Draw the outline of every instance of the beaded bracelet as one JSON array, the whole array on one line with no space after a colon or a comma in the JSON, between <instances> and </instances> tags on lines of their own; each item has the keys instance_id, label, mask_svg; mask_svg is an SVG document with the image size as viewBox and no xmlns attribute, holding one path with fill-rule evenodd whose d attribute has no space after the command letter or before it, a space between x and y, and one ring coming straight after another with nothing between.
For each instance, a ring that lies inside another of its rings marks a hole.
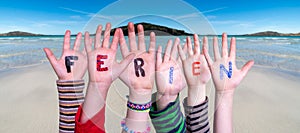
<instances>
[{"instance_id":1,"label":"beaded bracelet","mask_svg":"<svg viewBox=\"0 0 300 133\"><path fill-rule=\"evenodd\" d=\"M131 110L141 112L149 112L151 107L152 103L151 101L145 104L137 104L133 103L128 100L127 103L127 107Z\"/></svg>"},{"instance_id":2,"label":"beaded bracelet","mask_svg":"<svg viewBox=\"0 0 300 133\"><path fill-rule=\"evenodd\" d=\"M125 119L124 118L121 122L121 126L124 131L128 133L150 133L151 129L150 125L148 122L146 131L139 132L137 131L130 130L126 125Z\"/></svg>"}]
</instances>

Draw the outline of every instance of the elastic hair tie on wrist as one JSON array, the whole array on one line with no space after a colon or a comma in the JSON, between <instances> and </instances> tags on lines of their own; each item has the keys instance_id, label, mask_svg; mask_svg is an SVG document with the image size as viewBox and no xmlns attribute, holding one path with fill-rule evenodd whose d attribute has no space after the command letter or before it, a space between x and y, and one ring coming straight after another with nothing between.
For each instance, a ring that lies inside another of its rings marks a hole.
<instances>
[{"instance_id":1,"label":"elastic hair tie on wrist","mask_svg":"<svg viewBox=\"0 0 300 133\"><path fill-rule=\"evenodd\" d=\"M121 122L121 126L123 130L127 133L150 133L151 129L149 122L147 125L147 127L146 131L141 131L143 132L138 131L134 131L129 129L126 125L126 122L124 118Z\"/></svg>"},{"instance_id":2,"label":"elastic hair tie on wrist","mask_svg":"<svg viewBox=\"0 0 300 133\"><path fill-rule=\"evenodd\" d=\"M127 103L127 107L131 110L141 112L149 112L151 107L152 103L151 101L145 104L137 104L133 103L128 100Z\"/></svg>"}]
</instances>

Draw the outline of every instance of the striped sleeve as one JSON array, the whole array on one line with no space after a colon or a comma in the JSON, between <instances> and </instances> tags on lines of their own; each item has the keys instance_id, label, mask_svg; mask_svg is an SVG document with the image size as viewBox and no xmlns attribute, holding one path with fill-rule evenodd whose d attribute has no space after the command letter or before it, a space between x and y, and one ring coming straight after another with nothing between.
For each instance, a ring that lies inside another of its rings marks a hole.
<instances>
[{"instance_id":1,"label":"striped sleeve","mask_svg":"<svg viewBox=\"0 0 300 133\"><path fill-rule=\"evenodd\" d=\"M184 99L184 104L183 102L184 108L186 119L186 129L188 133L209 133L210 131L208 115L208 99L206 96L206 100L201 104L194 106L188 106L187 103L187 98Z\"/></svg>"},{"instance_id":2,"label":"striped sleeve","mask_svg":"<svg viewBox=\"0 0 300 133\"><path fill-rule=\"evenodd\" d=\"M167 107L164 109L160 111L157 110L157 107L156 102L153 103L149 114L150 114L151 120L155 128L157 133L185 133L186 129L185 126L184 117L180 109L180 104L178 96L175 102L173 102L169 103Z\"/></svg>"},{"instance_id":3,"label":"striped sleeve","mask_svg":"<svg viewBox=\"0 0 300 133\"><path fill-rule=\"evenodd\" d=\"M78 108L84 100L84 96L83 92L84 86L85 88L84 80L78 80L74 81L68 80L57 80L57 86L59 98L59 132L62 133L74 133L75 125L75 116L78 109Z\"/></svg>"}]
</instances>

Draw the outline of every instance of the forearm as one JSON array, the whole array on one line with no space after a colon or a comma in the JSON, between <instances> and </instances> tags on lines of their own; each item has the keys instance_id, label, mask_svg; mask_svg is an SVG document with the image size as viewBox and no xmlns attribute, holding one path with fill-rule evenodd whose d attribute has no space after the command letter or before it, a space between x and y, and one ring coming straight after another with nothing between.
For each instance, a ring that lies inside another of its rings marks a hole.
<instances>
[{"instance_id":1,"label":"forearm","mask_svg":"<svg viewBox=\"0 0 300 133\"><path fill-rule=\"evenodd\" d=\"M84 100L84 96L83 91L85 85L84 84L84 80L57 80L57 87L59 95L59 132L62 133L66 132L71 133L69 132L74 132L75 126L75 116L77 112L78 108Z\"/></svg>"},{"instance_id":2,"label":"forearm","mask_svg":"<svg viewBox=\"0 0 300 133\"><path fill-rule=\"evenodd\" d=\"M128 130L137 131L144 131L148 130L149 126L149 113L148 111L144 112L140 111L136 111L128 108L127 111L126 119L125 120L125 125L130 129ZM128 100L132 103L138 104L142 104L149 103L151 100L151 91L139 92L131 91L129 95L129 99Z\"/></svg>"},{"instance_id":3,"label":"forearm","mask_svg":"<svg viewBox=\"0 0 300 133\"><path fill-rule=\"evenodd\" d=\"M217 91L215 97L215 106L214 125L214 132L217 133L232 133L233 131L233 126L232 113L233 103L233 99L234 91L220 92Z\"/></svg>"},{"instance_id":4,"label":"forearm","mask_svg":"<svg viewBox=\"0 0 300 133\"><path fill-rule=\"evenodd\" d=\"M85 101L83 104L83 114L81 117L81 122L84 123L86 122L95 116L105 105L106 98L108 91L109 86L110 88L110 84L101 83L93 82L89 82L88 87L86 94Z\"/></svg>"}]
</instances>

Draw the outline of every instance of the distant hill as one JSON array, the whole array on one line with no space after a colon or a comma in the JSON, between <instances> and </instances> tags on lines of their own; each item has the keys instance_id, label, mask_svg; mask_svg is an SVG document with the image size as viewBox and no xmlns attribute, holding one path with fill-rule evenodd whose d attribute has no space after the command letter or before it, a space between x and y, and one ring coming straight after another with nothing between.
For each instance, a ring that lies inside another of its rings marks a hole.
<instances>
[{"instance_id":1,"label":"distant hill","mask_svg":"<svg viewBox=\"0 0 300 133\"><path fill-rule=\"evenodd\" d=\"M163 26L147 23L139 23L135 24L135 29L137 34L137 26L138 24L142 24L144 28L145 34L146 36L150 35L150 34L152 31L156 33L157 36L163 36L172 35L176 36L193 35L190 33L188 33L183 30L179 30ZM0 34L0 36L51 36L53 35L49 35L35 34L26 32L18 31L14 31L12 32ZM122 29L125 36L128 36L128 30L127 26L121 26L123 27L118 27L111 30L111 34L112 36L117 28L121 28ZM73 35L71 36L75 36L77 35Z\"/></svg>"},{"instance_id":2,"label":"distant hill","mask_svg":"<svg viewBox=\"0 0 300 133\"><path fill-rule=\"evenodd\" d=\"M273 31L266 31L264 32L260 32L252 34L246 34L242 36L300 36L300 32L298 33L280 33Z\"/></svg>"},{"instance_id":3,"label":"distant hill","mask_svg":"<svg viewBox=\"0 0 300 133\"><path fill-rule=\"evenodd\" d=\"M165 36L169 35L180 36L189 35L193 35L193 34L185 32L184 30L180 30L171 28L164 26L157 25L149 23L141 22L143 23L137 23L133 26L135 26L135 32L138 33L137 30L137 25L142 24L144 28L145 34L147 36L149 36L151 32L156 32L154 33L158 36ZM128 30L127 26L123 26L119 27L112 29L111 34L112 36L113 34L117 28L121 28L122 29L125 36L128 36Z\"/></svg>"},{"instance_id":4,"label":"distant hill","mask_svg":"<svg viewBox=\"0 0 300 133\"><path fill-rule=\"evenodd\" d=\"M11 32L0 34L0 36L44 36L41 34L35 34L27 32L18 31L14 31L12 32Z\"/></svg>"}]
</instances>

